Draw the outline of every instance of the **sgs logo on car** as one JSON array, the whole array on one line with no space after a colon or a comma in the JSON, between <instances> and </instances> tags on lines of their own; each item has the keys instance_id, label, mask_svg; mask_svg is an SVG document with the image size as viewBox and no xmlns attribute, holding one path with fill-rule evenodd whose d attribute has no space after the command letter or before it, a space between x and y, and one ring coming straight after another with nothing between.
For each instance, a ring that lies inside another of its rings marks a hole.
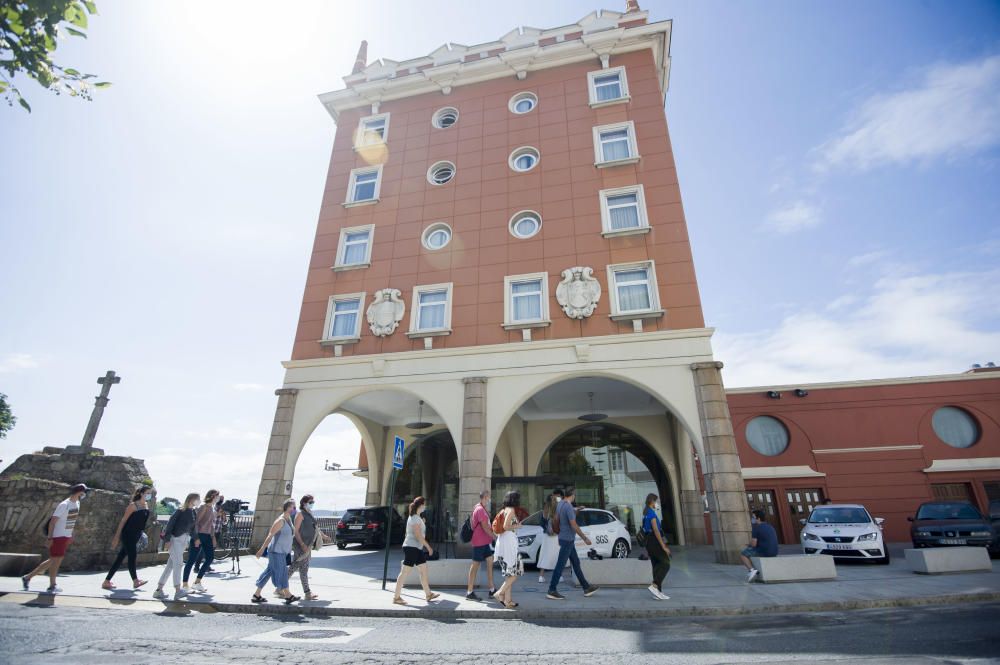
<instances>
[{"instance_id":1,"label":"sgs logo on car","mask_svg":"<svg viewBox=\"0 0 1000 665\"><path fill-rule=\"evenodd\" d=\"M598 544L606 544L610 541L609 540L607 535L599 535L595 536L595 542Z\"/></svg>"}]
</instances>

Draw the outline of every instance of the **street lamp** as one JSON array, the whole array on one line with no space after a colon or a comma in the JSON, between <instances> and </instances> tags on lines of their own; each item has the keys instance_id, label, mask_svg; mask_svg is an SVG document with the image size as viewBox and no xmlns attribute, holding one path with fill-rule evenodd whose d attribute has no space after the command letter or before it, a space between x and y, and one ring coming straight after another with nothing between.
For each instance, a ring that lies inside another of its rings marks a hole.
<instances>
[{"instance_id":1,"label":"street lamp","mask_svg":"<svg viewBox=\"0 0 1000 665\"><path fill-rule=\"evenodd\" d=\"M327 471L358 471L364 469L358 468L344 468L338 463L334 462L332 463L328 460L325 461L324 470Z\"/></svg>"}]
</instances>

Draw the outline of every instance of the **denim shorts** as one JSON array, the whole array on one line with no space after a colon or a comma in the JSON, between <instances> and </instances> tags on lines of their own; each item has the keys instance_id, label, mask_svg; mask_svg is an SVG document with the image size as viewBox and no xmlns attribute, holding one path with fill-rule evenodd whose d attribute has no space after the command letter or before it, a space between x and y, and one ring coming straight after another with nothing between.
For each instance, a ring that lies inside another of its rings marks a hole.
<instances>
[{"instance_id":1,"label":"denim shorts","mask_svg":"<svg viewBox=\"0 0 1000 665\"><path fill-rule=\"evenodd\" d=\"M761 556L756 548L750 547L746 547L741 551L741 555L745 556L748 558Z\"/></svg>"},{"instance_id":2,"label":"denim shorts","mask_svg":"<svg viewBox=\"0 0 1000 665\"><path fill-rule=\"evenodd\" d=\"M490 544L479 546L474 546L472 553L472 560L476 562L483 562L488 558L493 557L494 552Z\"/></svg>"}]
</instances>

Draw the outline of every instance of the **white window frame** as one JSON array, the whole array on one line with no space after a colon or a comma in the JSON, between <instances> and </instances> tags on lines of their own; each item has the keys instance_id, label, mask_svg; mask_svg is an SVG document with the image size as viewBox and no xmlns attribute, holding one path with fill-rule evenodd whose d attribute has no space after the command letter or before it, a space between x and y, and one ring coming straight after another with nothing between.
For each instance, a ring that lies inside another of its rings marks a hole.
<instances>
[{"instance_id":1,"label":"white window frame","mask_svg":"<svg viewBox=\"0 0 1000 665\"><path fill-rule=\"evenodd\" d=\"M342 228L340 234L335 262L333 269L336 271L342 271L366 268L370 267L375 226L372 224L361 226ZM368 240L364 259L362 263L346 264L343 262L346 252L346 238L349 233L358 233L356 232L368 231Z\"/></svg>"},{"instance_id":2,"label":"white window frame","mask_svg":"<svg viewBox=\"0 0 1000 665\"><path fill-rule=\"evenodd\" d=\"M344 207L352 207L377 203L379 200L381 183L382 177L383 165L356 168L351 170L349 180ZM354 192L358 175L370 173L375 171L376 177L373 198L359 201L353 200Z\"/></svg>"},{"instance_id":3,"label":"white window frame","mask_svg":"<svg viewBox=\"0 0 1000 665\"><path fill-rule=\"evenodd\" d=\"M385 145L388 141L390 122L390 113L382 113L363 117L359 119L358 127L355 135L354 146L355 150L367 147ZM366 130L366 125L371 122L379 119L384 120L384 126L383 135L380 139L374 140L368 140L368 134Z\"/></svg>"},{"instance_id":4,"label":"white window frame","mask_svg":"<svg viewBox=\"0 0 1000 665\"><path fill-rule=\"evenodd\" d=\"M522 91L512 96L508 103L508 107L511 112L516 115L526 115L537 109L538 103L538 98L536 94L530 91ZM521 101L525 100L528 99L532 102L532 108L527 111L522 112L516 110L516 105Z\"/></svg>"},{"instance_id":5,"label":"white window frame","mask_svg":"<svg viewBox=\"0 0 1000 665\"><path fill-rule=\"evenodd\" d=\"M602 224L602 235L606 238L644 234L649 233L651 229L649 223L644 196L644 189L642 184L603 190L599 190ZM624 229L611 229L611 216L608 201L610 197L634 193L636 195L639 227Z\"/></svg>"},{"instance_id":6,"label":"white window frame","mask_svg":"<svg viewBox=\"0 0 1000 665\"><path fill-rule=\"evenodd\" d=\"M535 237L541 232L542 226L542 217L537 211L525 209L517 212L510 218L508 226L510 234L519 240L523 240ZM519 235L516 231L516 223L524 217L529 215L535 218L538 222L538 227L535 232L529 235Z\"/></svg>"},{"instance_id":7,"label":"white window frame","mask_svg":"<svg viewBox=\"0 0 1000 665\"><path fill-rule=\"evenodd\" d=\"M654 318L660 318L665 313L660 304L659 293L654 260L617 264L608 264L607 271L608 289L610 293L611 314L610 318L617 321ZM618 301L618 285L616 277L616 272L637 269L647 269L647 289L649 294L650 308L641 310L621 311Z\"/></svg>"},{"instance_id":8,"label":"white window frame","mask_svg":"<svg viewBox=\"0 0 1000 665\"><path fill-rule=\"evenodd\" d=\"M428 183L434 186L443 186L453 181L457 173L457 168L455 164L448 160L441 160L431 165L428 169L426 176ZM443 167L450 167L452 174L450 178L443 182L439 182L435 181L433 175L436 170Z\"/></svg>"},{"instance_id":9,"label":"white window frame","mask_svg":"<svg viewBox=\"0 0 1000 665\"><path fill-rule=\"evenodd\" d=\"M540 162L540 152L535 146L525 145L517 148L512 151L509 156L508 162L510 169L516 173L527 173L532 171L537 168ZM533 153L535 160L531 167L524 169L520 169L515 166L516 160L522 156L529 153Z\"/></svg>"},{"instance_id":10,"label":"white window frame","mask_svg":"<svg viewBox=\"0 0 1000 665\"><path fill-rule=\"evenodd\" d=\"M503 327L508 330L546 327L551 325L549 305L548 274L543 272L518 275L504 277L504 320ZM540 281L541 299L540 318L536 320L524 321L516 321L512 320L513 310L513 298L512 285L518 283L527 281Z\"/></svg>"},{"instance_id":11,"label":"white window frame","mask_svg":"<svg viewBox=\"0 0 1000 665\"><path fill-rule=\"evenodd\" d=\"M453 300L453 282L428 285L418 285L413 287L410 314L410 323L407 335L410 339L447 335L451 333L452 310ZM440 328L430 329L418 329L420 309L420 293L446 291L444 326Z\"/></svg>"},{"instance_id":12,"label":"white window frame","mask_svg":"<svg viewBox=\"0 0 1000 665\"><path fill-rule=\"evenodd\" d=\"M458 122L460 117L460 111L455 107L448 106L437 109L432 116L432 126L437 129L445 130L455 126ZM439 124L441 116L452 111L455 116L455 121L450 125L446 126L442 126Z\"/></svg>"},{"instance_id":13,"label":"white window frame","mask_svg":"<svg viewBox=\"0 0 1000 665\"><path fill-rule=\"evenodd\" d=\"M362 321L365 317L365 306L366 292L333 295L329 298L323 337L319 342L323 345L341 345L357 343L360 339ZM334 322L336 303L349 300L358 300L359 304L355 327L351 335L333 337L331 333Z\"/></svg>"},{"instance_id":14,"label":"white window frame","mask_svg":"<svg viewBox=\"0 0 1000 665\"><path fill-rule=\"evenodd\" d=\"M423 247L430 251L440 251L449 245L454 235L452 228L447 223L441 222L437 222L428 226L421 235L421 242ZM442 229L448 233L448 239L441 247L432 247L429 242L430 235Z\"/></svg>"},{"instance_id":15,"label":"white window frame","mask_svg":"<svg viewBox=\"0 0 1000 665\"><path fill-rule=\"evenodd\" d=\"M588 85L589 103L591 107L599 107L617 104L628 103L631 99L628 88L626 70L624 66L611 67L595 71L588 72ZM618 98L609 100L598 100L595 82L597 77L609 75L616 73L619 75L619 80L622 92L622 96Z\"/></svg>"},{"instance_id":16,"label":"white window frame","mask_svg":"<svg viewBox=\"0 0 1000 665\"><path fill-rule=\"evenodd\" d=\"M637 163L640 159L637 145L634 121L627 121L619 123L597 126L593 128L593 134L595 157L595 167L602 168ZM603 143L600 136L606 132L625 130L627 134L626 138L629 152L629 157L615 160L604 160Z\"/></svg>"}]
</instances>

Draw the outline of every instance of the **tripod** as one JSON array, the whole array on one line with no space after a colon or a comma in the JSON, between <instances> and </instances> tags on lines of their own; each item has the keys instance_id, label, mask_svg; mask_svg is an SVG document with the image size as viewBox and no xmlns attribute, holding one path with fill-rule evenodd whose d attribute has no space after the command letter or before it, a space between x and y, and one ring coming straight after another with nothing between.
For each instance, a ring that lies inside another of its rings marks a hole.
<instances>
[{"instance_id":1,"label":"tripod","mask_svg":"<svg viewBox=\"0 0 1000 665\"><path fill-rule=\"evenodd\" d=\"M239 553L240 549L239 535L237 529L235 517L235 513L229 513L222 540L216 550L215 557L216 560L221 560L229 558L231 562L231 568L230 573L241 574Z\"/></svg>"}]
</instances>

